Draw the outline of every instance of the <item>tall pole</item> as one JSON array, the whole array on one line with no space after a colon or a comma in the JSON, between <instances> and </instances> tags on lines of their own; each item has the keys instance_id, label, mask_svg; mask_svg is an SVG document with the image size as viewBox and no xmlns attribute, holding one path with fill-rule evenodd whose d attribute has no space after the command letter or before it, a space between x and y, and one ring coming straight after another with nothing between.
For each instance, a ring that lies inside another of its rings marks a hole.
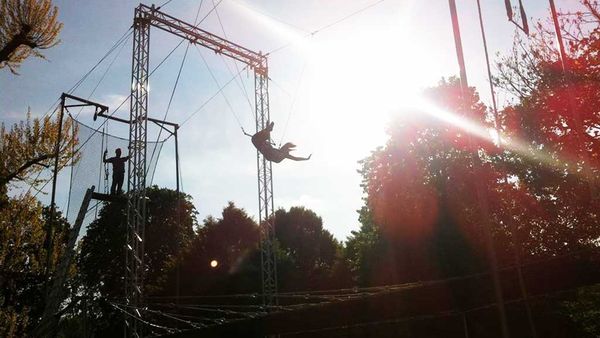
<instances>
[{"instance_id":1,"label":"tall pole","mask_svg":"<svg viewBox=\"0 0 600 338\"><path fill-rule=\"evenodd\" d=\"M455 0L449 0L449 4L454 37L455 45L456 52L459 65L460 75L461 88L464 94L468 91L468 82L464 57L462 45L462 41L461 37Z\"/></svg>"},{"instance_id":2,"label":"tall pole","mask_svg":"<svg viewBox=\"0 0 600 338\"><path fill-rule=\"evenodd\" d=\"M176 174L176 185L177 203L177 207L176 211L177 213L176 217L178 229L180 228L181 218L181 212L180 189L179 166L179 158L178 135L178 130L179 126L175 126L174 129L175 144ZM176 276L176 294L177 298L176 302L179 304L180 288L180 271L181 257L178 253L177 267Z\"/></svg>"},{"instance_id":3,"label":"tall pole","mask_svg":"<svg viewBox=\"0 0 600 338\"><path fill-rule=\"evenodd\" d=\"M537 338L537 334L531 310L531 308L527 291L522 272L521 261L521 246L516 229L516 225L512 221L511 226L511 230L513 237L513 254L514 254L517 267L517 272L521 294L524 299L526 308L529 327L533 338ZM478 9L478 13L481 32L485 55L486 64L493 109L495 126L498 137L497 139L498 145L500 148L502 140L500 136L497 106L494 87L492 80L492 76L486 37L480 0L476 0Z\"/></svg>"},{"instance_id":4,"label":"tall pole","mask_svg":"<svg viewBox=\"0 0 600 338\"><path fill-rule=\"evenodd\" d=\"M554 0L549 0L551 11L553 21L556 35L559 47L561 62L563 72L566 72L568 70L567 61L567 55L565 51L564 44L561 31L560 30L560 26L558 21L558 17L556 9Z\"/></svg>"},{"instance_id":5,"label":"tall pole","mask_svg":"<svg viewBox=\"0 0 600 338\"><path fill-rule=\"evenodd\" d=\"M480 215L479 219L482 224L487 250L488 259L490 264L496 302L502 335L503 338L510 338L505 310L502 288L500 281L498 269L498 264L493 241L490 218L489 206L487 198L480 180L476 176L474 179ZM454 36L457 57L460 70L461 80L461 95L465 104L468 93L468 84L465 64L455 0L449 0L449 4ZM473 155L473 170L475 176L481 173L481 164L477 150ZM473 143L472 136L469 136L469 144ZM466 103L464 109L467 109Z\"/></svg>"},{"instance_id":6,"label":"tall pole","mask_svg":"<svg viewBox=\"0 0 600 338\"><path fill-rule=\"evenodd\" d=\"M47 229L46 237L47 245L47 251L45 271L46 281L51 269L50 264L51 266L53 252L54 222L56 215L56 204L55 200L56 194L57 177L59 169L59 164L60 146L62 135L62 129L65 104L65 95L62 93L60 101L60 106L58 124L57 139L55 144L54 157L54 166L51 196L51 215Z\"/></svg>"}]
</instances>

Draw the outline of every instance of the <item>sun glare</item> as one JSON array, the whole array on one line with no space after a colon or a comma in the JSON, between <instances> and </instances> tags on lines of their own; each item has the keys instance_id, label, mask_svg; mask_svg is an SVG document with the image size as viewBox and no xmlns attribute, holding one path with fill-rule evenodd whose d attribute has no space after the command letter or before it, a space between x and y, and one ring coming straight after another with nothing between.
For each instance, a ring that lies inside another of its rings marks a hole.
<instances>
[{"instance_id":1,"label":"sun glare","mask_svg":"<svg viewBox=\"0 0 600 338\"><path fill-rule=\"evenodd\" d=\"M341 34L315 41L309 62L310 72L310 95L311 109L318 120L316 126L327 138L326 142L340 142L344 146L339 148L349 156L364 156L376 146L384 144L387 138L385 131L391 113L417 96L421 88L417 84L421 75L417 69L425 67L424 63L405 51L405 47L409 42L404 33L401 21L397 25L391 26L387 25L347 29Z\"/></svg>"},{"instance_id":2,"label":"sun glare","mask_svg":"<svg viewBox=\"0 0 600 338\"><path fill-rule=\"evenodd\" d=\"M285 45L289 44L303 52L310 53L311 47L311 43L309 37L309 35L299 29L295 29L288 25L286 25L254 9L250 5L240 1L231 1L227 4L231 4L233 9L250 19L270 33L275 35L285 41Z\"/></svg>"}]
</instances>

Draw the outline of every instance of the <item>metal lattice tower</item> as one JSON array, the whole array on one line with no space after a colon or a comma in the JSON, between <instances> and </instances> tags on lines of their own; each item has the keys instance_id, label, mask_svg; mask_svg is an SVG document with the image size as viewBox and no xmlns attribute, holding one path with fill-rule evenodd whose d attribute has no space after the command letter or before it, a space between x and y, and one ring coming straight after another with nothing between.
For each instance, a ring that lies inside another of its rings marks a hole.
<instances>
[{"instance_id":1,"label":"metal lattice tower","mask_svg":"<svg viewBox=\"0 0 600 338\"><path fill-rule=\"evenodd\" d=\"M138 317L142 316L138 309L143 301L144 251L146 211L146 163L147 123L149 60L150 26L145 14L137 8L135 12L134 23L130 112L129 152L128 181L127 228L125 291L126 295L126 304L131 307ZM141 335L141 329L137 320L127 316L126 325L126 335L136 337Z\"/></svg>"},{"instance_id":2,"label":"metal lattice tower","mask_svg":"<svg viewBox=\"0 0 600 338\"><path fill-rule=\"evenodd\" d=\"M150 27L153 26L243 63L253 70L255 75L255 115L257 131L264 129L270 120L268 88L268 69L266 56L248 49L161 12L157 8L141 4L135 9L132 66L130 123L128 185L126 266L126 304L135 310L134 315L140 320L143 314L137 309L143 306L144 251L146 208L146 165L147 121L152 119L147 117L148 99L148 92ZM277 285L275 256L273 251L274 223L272 165L257 151L259 206L260 241L262 264L263 302L268 305L276 304ZM138 320L129 316L126 321L126 336L142 336L142 326Z\"/></svg>"},{"instance_id":3,"label":"metal lattice tower","mask_svg":"<svg viewBox=\"0 0 600 338\"><path fill-rule=\"evenodd\" d=\"M260 242L262 273L263 303L267 305L275 305L277 302L276 296L277 288L277 282L276 263L273 248L273 244L275 232L274 225L274 201L273 194L272 163L266 160L262 154L257 151L258 192L259 196L259 210ZM267 127L270 120L268 89L268 75L255 74L255 89L256 131L262 130Z\"/></svg>"}]
</instances>

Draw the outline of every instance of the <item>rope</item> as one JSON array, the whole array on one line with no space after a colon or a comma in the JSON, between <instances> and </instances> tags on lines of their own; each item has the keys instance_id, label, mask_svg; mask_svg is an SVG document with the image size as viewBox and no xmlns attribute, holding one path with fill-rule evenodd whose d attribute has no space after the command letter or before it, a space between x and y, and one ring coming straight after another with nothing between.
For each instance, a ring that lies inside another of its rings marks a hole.
<instances>
[{"instance_id":1,"label":"rope","mask_svg":"<svg viewBox=\"0 0 600 338\"><path fill-rule=\"evenodd\" d=\"M297 86L293 97L292 98L291 104L289 110L288 115L283 132L283 133L279 142L279 148L280 146L281 148L282 142L287 132L287 129L292 115L294 111L294 108L295 104L298 94L303 77L306 66L306 62L304 62L303 65L299 78Z\"/></svg>"},{"instance_id":2,"label":"rope","mask_svg":"<svg viewBox=\"0 0 600 338\"><path fill-rule=\"evenodd\" d=\"M71 87L66 93L72 94L74 90L76 90L95 69L109 56L120 43L122 43L122 39L131 31L131 26L115 43L100 60ZM49 117L50 119L55 114L58 108L60 102L60 98L58 98L50 106L42 116L44 119L52 111Z\"/></svg>"},{"instance_id":3,"label":"rope","mask_svg":"<svg viewBox=\"0 0 600 338\"><path fill-rule=\"evenodd\" d=\"M133 32L130 32L128 36L124 39L121 41L121 45L115 56L109 64L105 71L103 73L101 77L87 98L89 100L95 92L104 79L111 68L121 53L129 37L132 36ZM80 114L84 108L85 107L81 107L75 116L76 119Z\"/></svg>"},{"instance_id":4,"label":"rope","mask_svg":"<svg viewBox=\"0 0 600 338\"><path fill-rule=\"evenodd\" d=\"M236 81L236 85L240 88L244 95L249 105L250 113L253 114L254 112L254 108L252 104L248 93L246 88L240 78L240 82ZM218 11L215 8L215 13L224 36L227 39L229 39L225 29ZM224 54L219 54L229 73L233 76L233 73L225 59ZM234 62L234 66L239 74L240 70L237 62ZM212 0L212 1L214 5L214 0Z\"/></svg>"},{"instance_id":5,"label":"rope","mask_svg":"<svg viewBox=\"0 0 600 338\"><path fill-rule=\"evenodd\" d=\"M366 6L343 17L321 27L308 33L303 37L313 36L338 24L349 19L354 16L359 14L371 8L376 6L385 1L386 0L378 0ZM296 43L296 42L291 41L287 43L270 51L265 55L270 55L274 53L278 52Z\"/></svg>"},{"instance_id":6,"label":"rope","mask_svg":"<svg viewBox=\"0 0 600 338\"><path fill-rule=\"evenodd\" d=\"M159 63L149 74L148 77L152 76L155 71L164 64L165 61L177 50L184 40L181 40ZM80 146L75 152L80 152L87 143L110 119L105 119L96 130L95 128L94 131ZM131 97L131 92L119 105L114 111L108 115L113 116Z\"/></svg>"},{"instance_id":7,"label":"rope","mask_svg":"<svg viewBox=\"0 0 600 338\"><path fill-rule=\"evenodd\" d=\"M199 48L196 45L196 50L197 50L207 69L212 78L218 87L220 88L217 93L222 95L231 113L232 113L240 128L244 129L243 128L242 124L238 116L235 112L229 100L225 94L223 93L223 89L226 87L220 85L219 82L214 74L210 68L207 62ZM226 84L228 84L232 81L238 76L236 75Z\"/></svg>"},{"instance_id":8,"label":"rope","mask_svg":"<svg viewBox=\"0 0 600 338\"><path fill-rule=\"evenodd\" d=\"M183 67L185 63L191 42L188 41L176 78L173 88L171 92L167 107L164 116L162 120L166 121L172 102L182 71ZM199 4L194 21L194 24L196 27L198 18L203 2L203 0ZM152 152L150 159L150 163L152 163L158 143L155 143ZM163 129L160 127L156 142L158 142L162 134ZM152 184L156 170L156 166L155 166L151 176L150 183ZM162 150L162 145L157 156L157 163L159 155Z\"/></svg>"}]
</instances>

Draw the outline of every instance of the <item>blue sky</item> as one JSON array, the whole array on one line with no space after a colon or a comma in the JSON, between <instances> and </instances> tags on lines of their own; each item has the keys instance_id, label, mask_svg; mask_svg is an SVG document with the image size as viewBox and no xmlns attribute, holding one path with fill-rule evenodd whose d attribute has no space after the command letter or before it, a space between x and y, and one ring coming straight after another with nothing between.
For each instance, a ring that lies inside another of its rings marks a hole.
<instances>
[{"instance_id":1,"label":"blue sky","mask_svg":"<svg viewBox=\"0 0 600 338\"><path fill-rule=\"evenodd\" d=\"M323 217L325 227L341 240L359 227L356 211L362 204L358 161L386 140L385 129L386 121L423 88L434 85L442 78L458 73L447 0L387 0L307 38L306 34L376 2L364 0L278 1L222 0L214 11L199 26L253 50L267 52L292 42L290 46L269 55L271 116L275 122L274 141L292 141L298 145L297 155L313 154L311 161L274 164L275 207L304 205ZM244 70L241 75L183 125L180 131L180 150L184 191L192 195L201 219L210 214L217 216L230 199L254 216L257 208L256 152L239 127L252 131L253 119L243 86L253 101L253 76ZM24 118L28 106L34 115L43 115L62 93L72 87L130 27L137 2L120 0L78 1L56 1L64 27L59 45L44 52L48 61L32 58L25 61L16 77L5 69L0 72L0 121L10 124ZM167 120L182 123L243 67L201 48L190 46ZM131 74L131 38L113 54L73 93L87 98L108 68L106 75L90 98L113 108L128 95ZM477 87L484 102L489 103L489 92L475 0L457 0L470 85ZM150 79L149 116L163 118L186 47L184 42ZM481 0L491 55L507 52L511 45L515 27L506 20L503 0ZM151 32L151 69L179 43L178 38L154 28ZM174 156L172 143L167 143L160 158L154 183L174 188ZM200 1L172 0L163 8L164 12L189 22L194 21ZM527 15L534 20L548 18L547 1L525 0ZM577 8L576 0L556 0L558 8L571 10ZM218 1L203 0L199 18L204 17ZM127 138L127 130L111 123L109 132ZM91 115L84 112L78 117L82 122L94 126ZM128 117L127 104L115 115ZM499 101L506 101L509 96L499 91ZM152 129L149 139L156 138L158 130ZM59 198L65 199L66 191L59 191Z\"/></svg>"}]
</instances>

